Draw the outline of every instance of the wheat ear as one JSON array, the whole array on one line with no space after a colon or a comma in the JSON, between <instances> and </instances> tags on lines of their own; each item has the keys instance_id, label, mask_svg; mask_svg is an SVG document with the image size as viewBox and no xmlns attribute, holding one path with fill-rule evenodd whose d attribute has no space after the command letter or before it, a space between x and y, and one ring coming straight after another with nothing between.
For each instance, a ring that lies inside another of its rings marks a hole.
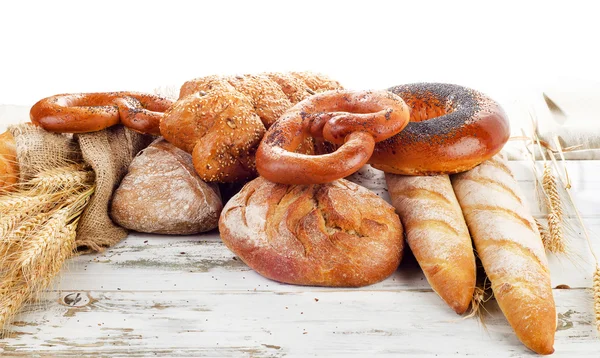
<instances>
[{"instance_id":1,"label":"wheat ear","mask_svg":"<svg viewBox=\"0 0 600 358\"><path fill-rule=\"evenodd\" d=\"M557 188L557 182L552 170L551 166L545 163L544 168L542 183L544 191L548 199L548 213L547 217L548 221L548 238L545 246L548 251L557 254L563 254L567 252L563 232L563 212L561 200Z\"/></svg>"}]
</instances>

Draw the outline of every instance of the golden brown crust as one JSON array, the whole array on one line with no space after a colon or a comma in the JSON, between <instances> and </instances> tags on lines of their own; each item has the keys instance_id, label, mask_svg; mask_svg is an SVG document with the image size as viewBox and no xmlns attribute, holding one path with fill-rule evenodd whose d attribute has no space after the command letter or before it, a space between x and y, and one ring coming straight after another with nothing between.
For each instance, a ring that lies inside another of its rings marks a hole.
<instances>
[{"instance_id":1,"label":"golden brown crust","mask_svg":"<svg viewBox=\"0 0 600 358\"><path fill-rule=\"evenodd\" d=\"M172 105L172 101L155 95L133 92L105 92L101 93L91 93L61 94L45 98L37 102L30 110L30 117L32 122L48 131L63 133L80 133L98 131L117 124L121 123L129 128L139 132L154 135L159 134L159 124L164 112Z\"/></svg>"},{"instance_id":2,"label":"golden brown crust","mask_svg":"<svg viewBox=\"0 0 600 358\"><path fill-rule=\"evenodd\" d=\"M165 115L160 127L161 133L167 140L183 150L193 154L195 168L202 179L211 182L239 182L257 176L254 155L265 130L273 124L292 104L292 97L297 98L297 91L312 90L291 74L261 74L238 76L211 76L190 80L183 84L180 91L180 98ZM323 76L306 74L313 84L323 87L331 87L334 82ZM299 150L304 153L312 154L311 142L306 141ZM281 87L287 83L286 90ZM327 83L319 85L322 81Z\"/></svg>"},{"instance_id":3,"label":"golden brown crust","mask_svg":"<svg viewBox=\"0 0 600 358\"><path fill-rule=\"evenodd\" d=\"M341 89L342 87L339 82L335 81L331 79L326 76L316 73L308 72L292 72L289 74L303 81L308 88L315 92L320 92L332 90Z\"/></svg>"},{"instance_id":4,"label":"golden brown crust","mask_svg":"<svg viewBox=\"0 0 600 358\"><path fill-rule=\"evenodd\" d=\"M452 174L468 170L499 152L510 136L509 122L503 110L495 101L481 93L458 85L431 83L417 83L390 88L389 90L403 98L411 110L411 120L404 130L395 136L378 144L369 163L374 167L389 173L412 175Z\"/></svg>"},{"instance_id":5,"label":"golden brown crust","mask_svg":"<svg viewBox=\"0 0 600 358\"><path fill-rule=\"evenodd\" d=\"M452 176L452 184L462 209L476 249L491 283L493 292L500 307L518 337L527 347L540 354L551 354L554 350L553 346L556 327L556 311L552 291L550 275L543 245L536 225L531 214L524 204L518 184L510 172L505 171L504 158L497 156L490 161L486 161L470 171ZM496 186L490 182L497 182Z\"/></svg>"},{"instance_id":6,"label":"golden brown crust","mask_svg":"<svg viewBox=\"0 0 600 358\"><path fill-rule=\"evenodd\" d=\"M15 139L9 131L0 134L0 190L6 189L18 182L19 174L19 168L16 156L16 146Z\"/></svg>"},{"instance_id":7,"label":"golden brown crust","mask_svg":"<svg viewBox=\"0 0 600 358\"><path fill-rule=\"evenodd\" d=\"M409 117L408 108L401 98L387 91L363 91L337 90L320 93L303 100L290 109L268 130L259 147L256 156L257 169L260 175L271 181L284 184L314 184L330 182L348 176L362 167L370 158L375 144L398 133L407 125ZM331 143L341 145L334 152L322 155L305 155L297 152L298 147L302 141L311 136L317 139L323 139Z\"/></svg>"},{"instance_id":8,"label":"golden brown crust","mask_svg":"<svg viewBox=\"0 0 600 358\"><path fill-rule=\"evenodd\" d=\"M322 185L292 186L272 183L260 177L248 184L226 204L220 219L219 226L221 237L225 244L249 266L265 277L282 282L301 285L355 287L367 285L383 280L396 269L401 259L403 249L402 228L398 217L391 206L368 190L345 180Z\"/></svg>"},{"instance_id":9,"label":"golden brown crust","mask_svg":"<svg viewBox=\"0 0 600 358\"><path fill-rule=\"evenodd\" d=\"M205 94L195 93L177 101L165 115L164 119L161 123L161 133L166 140L178 147L193 154L194 166L197 172L203 180L208 181L230 182L250 178L256 175L252 153L258 145L265 131L264 126L244 95L236 91L229 85L220 86L216 89L208 90Z\"/></svg>"},{"instance_id":10,"label":"golden brown crust","mask_svg":"<svg viewBox=\"0 0 600 358\"><path fill-rule=\"evenodd\" d=\"M474 292L476 281L476 269L471 238L460 207L453 190L448 175L430 176L405 176L387 173L385 177L392 202L401 219L410 248L435 292L453 309L460 315L468 309Z\"/></svg>"}]
</instances>

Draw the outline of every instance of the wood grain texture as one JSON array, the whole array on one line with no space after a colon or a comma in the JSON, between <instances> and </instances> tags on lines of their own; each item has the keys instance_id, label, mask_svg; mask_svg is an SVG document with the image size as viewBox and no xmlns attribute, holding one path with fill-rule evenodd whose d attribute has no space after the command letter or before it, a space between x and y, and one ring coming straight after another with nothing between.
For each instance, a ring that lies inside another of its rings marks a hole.
<instances>
[{"instance_id":1,"label":"wood grain texture","mask_svg":"<svg viewBox=\"0 0 600 358\"><path fill-rule=\"evenodd\" d=\"M250 270L221 243L215 232L196 236L169 237L134 233L121 243L102 254L81 256L73 259L41 301L26 308L0 342L0 356L72 356L170 356L302 357L309 356L347 357L390 356L437 356L535 357L518 340L496 305L489 305L485 329L477 320L458 317L432 292L413 257L407 256L394 274L380 283L358 289L329 289L286 285L267 280ZM571 258L549 256L553 287L566 284L572 289L554 289L558 318L554 357L597 357L600 347L600 340L595 332L591 293L593 266L582 237L574 236ZM594 233L594 246L600 251L600 214L597 210L600 196L600 161L569 162L575 196L590 231ZM510 166L519 181L528 202L533 203L533 182L528 162L510 162ZM82 307L66 306L64 300L69 295L68 302ZM384 197L385 187L374 187Z\"/></svg>"}]
</instances>

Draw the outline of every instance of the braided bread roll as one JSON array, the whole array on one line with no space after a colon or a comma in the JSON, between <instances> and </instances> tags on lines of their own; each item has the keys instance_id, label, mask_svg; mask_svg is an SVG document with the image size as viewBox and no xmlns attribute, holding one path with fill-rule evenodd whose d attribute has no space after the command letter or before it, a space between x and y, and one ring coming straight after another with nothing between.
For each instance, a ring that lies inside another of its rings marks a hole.
<instances>
[{"instance_id":1,"label":"braided bread roll","mask_svg":"<svg viewBox=\"0 0 600 358\"><path fill-rule=\"evenodd\" d=\"M254 154L266 130L288 109L298 102L316 92L341 88L339 83L321 75L309 73L292 72L284 74L270 73L255 75L231 76L209 76L188 81L181 87L179 99L165 114L160 126L161 135L172 144L192 154L195 170L205 182L237 182L257 176L254 159ZM313 140L307 140L298 151L306 153L313 153Z\"/></svg>"},{"instance_id":2,"label":"braided bread roll","mask_svg":"<svg viewBox=\"0 0 600 358\"><path fill-rule=\"evenodd\" d=\"M474 292L476 281L476 267L471 238L460 207L455 195L448 175L430 176L408 176L386 173L385 176L389 193L392 203L399 215L406 233L407 242L434 291L458 314L462 314L468 309Z\"/></svg>"},{"instance_id":3,"label":"braided bread roll","mask_svg":"<svg viewBox=\"0 0 600 358\"><path fill-rule=\"evenodd\" d=\"M492 285L492 290L501 309L520 340L530 349L540 354L553 354L554 335L556 328L556 312L547 260L539 232L521 194L517 183L506 164L504 157L497 155L469 171L452 176L452 184L463 212L478 254Z\"/></svg>"}]
</instances>

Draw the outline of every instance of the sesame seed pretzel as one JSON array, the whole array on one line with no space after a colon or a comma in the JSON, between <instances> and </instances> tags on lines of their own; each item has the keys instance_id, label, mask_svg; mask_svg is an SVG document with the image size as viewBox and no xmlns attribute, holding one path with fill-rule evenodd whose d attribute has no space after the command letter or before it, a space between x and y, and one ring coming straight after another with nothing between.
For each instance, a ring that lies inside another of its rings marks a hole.
<instances>
[{"instance_id":1,"label":"sesame seed pretzel","mask_svg":"<svg viewBox=\"0 0 600 358\"><path fill-rule=\"evenodd\" d=\"M285 184L317 184L330 182L348 176L367 163L373 152L376 143L391 137L398 133L409 123L409 109L401 98L388 91L359 91L339 90L324 92L307 98L290 109L276 122L269 129L260 144L256 156L256 166L259 174L270 181ZM322 138L329 142L340 145L336 151L322 155L309 155L294 152L307 137Z\"/></svg>"}]
</instances>

